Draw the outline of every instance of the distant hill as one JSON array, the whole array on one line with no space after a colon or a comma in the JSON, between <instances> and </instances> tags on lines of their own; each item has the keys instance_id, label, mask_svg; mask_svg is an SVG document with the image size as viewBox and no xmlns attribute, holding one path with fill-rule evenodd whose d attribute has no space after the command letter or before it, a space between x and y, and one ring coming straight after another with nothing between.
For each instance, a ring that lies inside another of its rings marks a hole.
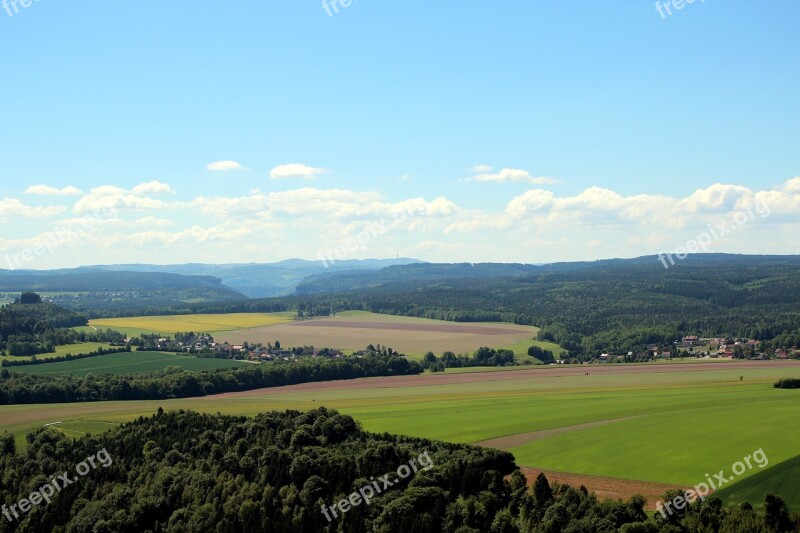
<instances>
[{"instance_id":1,"label":"distant hill","mask_svg":"<svg viewBox=\"0 0 800 533\"><path fill-rule=\"evenodd\" d=\"M244 295L224 285L219 278L208 276L187 276L178 274L154 272L109 271L90 267L85 268L44 271L24 270L0 270L0 292L11 293L29 291L41 292L45 299L74 310L112 309L174 305L184 303L208 303L246 299Z\"/></svg>"},{"instance_id":2,"label":"distant hill","mask_svg":"<svg viewBox=\"0 0 800 533\"><path fill-rule=\"evenodd\" d=\"M667 270L657 256L623 259L537 265L491 264L433 264L396 266L373 272L340 272L313 277L298 286L297 294L286 302L290 306L302 304L313 309L362 309L374 312L457 321L505 321L541 327L541 340L555 341L575 355L598 355L604 351L625 354L648 344L662 344L668 347L685 335L746 337L772 343L773 347L787 348L800 346L800 256L758 256L715 254L698 254L678 261Z\"/></svg>"},{"instance_id":3,"label":"distant hill","mask_svg":"<svg viewBox=\"0 0 800 533\"><path fill-rule=\"evenodd\" d=\"M151 272L107 272L100 269L88 268L42 271L0 270L0 292L15 292L23 290L32 290L40 292L49 292L66 291L72 292L106 290L135 290L167 288L186 288L209 287L229 291L230 295L240 296L223 285L220 279L209 276L186 276L174 274Z\"/></svg>"},{"instance_id":4,"label":"distant hill","mask_svg":"<svg viewBox=\"0 0 800 533\"><path fill-rule=\"evenodd\" d=\"M136 264L104 265L85 267L86 270L97 271L157 272L196 276L213 276L220 279L224 285L249 297L256 298L288 295L294 293L297 285L310 276L319 275L326 272L337 272L355 270L373 271L396 265L405 265L419 263L417 259L400 258L398 259L376 259L335 261L326 265L321 261L309 261L298 259L291 259L274 263L220 264L208 264L196 263L177 265L156 265Z\"/></svg>"},{"instance_id":5,"label":"distant hill","mask_svg":"<svg viewBox=\"0 0 800 533\"><path fill-rule=\"evenodd\" d=\"M310 276L297 286L296 294L300 295L320 293L341 292L391 285L409 283L422 283L463 279L481 279L503 277L513 277L538 272L542 267L533 265L506 263L460 263L448 264L418 263L406 265L391 266L377 270L356 269L339 272L326 272Z\"/></svg>"},{"instance_id":6,"label":"distant hill","mask_svg":"<svg viewBox=\"0 0 800 533\"><path fill-rule=\"evenodd\" d=\"M536 264L501 263L423 263L393 266L377 270L354 270L335 272L326 272L310 276L297 286L296 294L305 295L354 291L366 289L398 287L417 287L440 282L459 280L475 280L497 278L517 278L525 276L554 275L569 275L579 278L591 279L601 274L625 276L634 269L637 273L648 272L658 276L669 270L673 278L686 276L679 269L742 267L748 269L771 267L800 267L800 256L795 255L779 256L765 256L722 254L694 254L672 265L665 259L670 269L666 269L657 256L645 256L628 259L608 259L589 261Z\"/></svg>"}]
</instances>

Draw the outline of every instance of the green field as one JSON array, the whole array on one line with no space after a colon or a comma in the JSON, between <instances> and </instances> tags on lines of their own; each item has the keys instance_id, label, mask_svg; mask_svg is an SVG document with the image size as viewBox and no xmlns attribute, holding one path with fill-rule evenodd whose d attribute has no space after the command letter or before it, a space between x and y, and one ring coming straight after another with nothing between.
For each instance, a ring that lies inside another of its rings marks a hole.
<instances>
[{"instance_id":1,"label":"green field","mask_svg":"<svg viewBox=\"0 0 800 533\"><path fill-rule=\"evenodd\" d=\"M130 335L153 334L173 334L177 332L215 333L282 324L292 322L293 313L233 313L229 314L202 314L134 317L90 320L89 328L106 329L113 329Z\"/></svg>"},{"instance_id":2,"label":"green field","mask_svg":"<svg viewBox=\"0 0 800 533\"><path fill-rule=\"evenodd\" d=\"M77 355L95 352L100 348L108 348L111 346L107 343L95 342L88 342L84 343L56 346L55 348L55 352L49 353L42 353L35 356L38 359L50 359L56 357L64 356L68 354ZM10 360L30 360L34 356L5 356Z\"/></svg>"},{"instance_id":3,"label":"green field","mask_svg":"<svg viewBox=\"0 0 800 533\"><path fill-rule=\"evenodd\" d=\"M800 377L800 363L769 363L615 365L571 367L558 365L501 372L428 374L411 378L392 378L341 382L341 387L315 390L280 389L250 392L238 397L134 402L111 402L49 406L0 406L0 426L16 433L20 443L25 433L48 422L60 421L69 434L92 432L157 411L158 407L250 415L269 410L310 409L324 405L354 416L368 431L389 432L466 443L507 436L522 439L505 447L515 454L518 464L549 470L691 486L704 481L706 472L730 471L731 465L762 447L772 467L797 456L796 444L800 438L800 417L796 417L800 391L773 389L772 384L780 377ZM748 488L764 470L755 468L739 476L731 488L742 487L741 493L720 492L730 501L745 497L757 505L762 498L762 482ZM797 491L772 483L795 510L800 510ZM386 386L400 379L404 386Z\"/></svg>"},{"instance_id":4,"label":"green field","mask_svg":"<svg viewBox=\"0 0 800 533\"><path fill-rule=\"evenodd\" d=\"M775 493L792 502L800 502L800 484L798 480L800 476L800 455L789 460L775 465L770 464L763 470L739 483L734 484L719 491L716 495L726 501L736 503L745 501L758 502L760 507L763 496L766 492Z\"/></svg>"},{"instance_id":5,"label":"green field","mask_svg":"<svg viewBox=\"0 0 800 533\"><path fill-rule=\"evenodd\" d=\"M157 371L172 366L177 366L189 371L195 371L237 367L248 363L225 359L204 359L164 352L134 351L134 352L106 355L71 361L14 367L10 371L37 374L69 374L77 376L84 376L88 374L130 374L140 372Z\"/></svg>"}]
</instances>

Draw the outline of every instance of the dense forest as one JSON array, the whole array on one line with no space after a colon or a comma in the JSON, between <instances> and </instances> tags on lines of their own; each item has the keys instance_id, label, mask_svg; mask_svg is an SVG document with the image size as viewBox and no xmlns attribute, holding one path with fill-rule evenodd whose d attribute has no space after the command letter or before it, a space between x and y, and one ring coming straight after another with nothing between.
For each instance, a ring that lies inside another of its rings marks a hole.
<instances>
[{"instance_id":1,"label":"dense forest","mask_svg":"<svg viewBox=\"0 0 800 533\"><path fill-rule=\"evenodd\" d=\"M665 533L712 531L760 533L798 531L781 499L768 495L763 513L747 505L725 508L714 498L688 506L667 518L644 512L644 499L636 496L625 502L600 501L585 489L552 484L541 474L530 487L508 452L414 438L363 432L351 417L323 408L309 412L264 413L252 418L162 411L98 435L70 439L51 429L42 428L27 436L27 450L17 451L12 436L0 437L0 501L0 532L135 533L144 531L193 533L220 532L378 532L427 533L435 531L467 533L582 533L586 532ZM104 458L92 467L81 468L93 457ZM48 493L47 500L32 495ZM366 497L353 500L353 493Z\"/></svg>"},{"instance_id":2,"label":"dense forest","mask_svg":"<svg viewBox=\"0 0 800 533\"><path fill-rule=\"evenodd\" d=\"M23 293L14 303L0 308L0 354L7 352L11 355L29 355L50 352L58 345L68 344L67 340L77 338L78 333L67 328L86 325L88 322L86 317L48 302L43 302L37 293Z\"/></svg>"},{"instance_id":3,"label":"dense forest","mask_svg":"<svg viewBox=\"0 0 800 533\"><path fill-rule=\"evenodd\" d=\"M154 400L203 396L220 393L242 391L302 383L368 377L421 374L422 368L419 364L400 357L376 355L362 358L333 359L321 358L305 358L297 361L277 362L226 369L191 372L175 367L171 367L159 372L151 372L128 375L110 375L78 377L66 374L49 375L14 373L5 368L0 371L0 404L23 404L80 402L122 400Z\"/></svg>"}]
</instances>

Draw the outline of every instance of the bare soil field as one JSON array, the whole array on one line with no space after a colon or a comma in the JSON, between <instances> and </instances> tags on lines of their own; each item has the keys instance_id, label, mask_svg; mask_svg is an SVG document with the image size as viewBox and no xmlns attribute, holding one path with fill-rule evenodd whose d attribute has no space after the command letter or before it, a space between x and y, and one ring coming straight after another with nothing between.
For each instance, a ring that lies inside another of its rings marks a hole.
<instances>
[{"instance_id":1,"label":"bare soil field","mask_svg":"<svg viewBox=\"0 0 800 533\"><path fill-rule=\"evenodd\" d=\"M666 490L686 488L673 485L634 480L551 471L528 467L520 467L531 486L539 474L543 471L551 485L555 482L572 486L577 488L583 485L590 492L596 493L599 499L627 500L633 495L640 494L647 499L646 509L654 511L656 502L661 501Z\"/></svg>"},{"instance_id":2,"label":"bare soil field","mask_svg":"<svg viewBox=\"0 0 800 533\"><path fill-rule=\"evenodd\" d=\"M328 320L312 320L310 321L298 322L287 325L289 327L310 327L372 329L410 331L422 331L448 333L494 335L516 334L520 331L511 327L496 327L481 325L474 326L469 323L447 323L443 324L431 323L409 323L350 321Z\"/></svg>"},{"instance_id":3,"label":"bare soil field","mask_svg":"<svg viewBox=\"0 0 800 533\"><path fill-rule=\"evenodd\" d=\"M238 330L215 335L218 340L236 344L248 342L274 343L277 339L283 346L295 346L312 345L319 348L325 347L344 350L362 350L369 344L381 344L407 354L420 354L429 351L439 354L448 350L458 353L474 351L483 346L498 347L513 345L526 340L533 340L539 330L535 327L510 324L484 323L459 323L364 313Z\"/></svg>"}]
</instances>

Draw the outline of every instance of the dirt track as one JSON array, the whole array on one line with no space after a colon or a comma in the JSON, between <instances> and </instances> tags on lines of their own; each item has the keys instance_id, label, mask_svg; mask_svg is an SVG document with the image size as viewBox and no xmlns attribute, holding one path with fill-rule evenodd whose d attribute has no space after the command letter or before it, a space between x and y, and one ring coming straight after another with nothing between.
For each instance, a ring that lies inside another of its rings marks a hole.
<instances>
[{"instance_id":1,"label":"dirt track","mask_svg":"<svg viewBox=\"0 0 800 533\"><path fill-rule=\"evenodd\" d=\"M474 443L475 445L503 450L509 450L514 447L538 440L569 432L593 428L615 422L629 419L635 417L626 417L616 419L604 420L568 426L536 431L516 434L479 441Z\"/></svg>"},{"instance_id":2,"label":"dirt track","mask_svg":"<svg viewBox=\"0 0 800 533\"><path fill-rule=\"evenodd\" d=\"M351 380L329 381L251 390L203 397L204 399L245 397L272 394L329 390L383 388L399 388L421 386L432 386L452 384L542 378L583 375L616 375L654 373L699 372L715 370L741 370L759 368L800 368L800 361L739 361L723 363L632 364L628 365L560 365L518 370L465 373L438 373L409 376L362 378Z\"/></svg>"}]
</instances>

